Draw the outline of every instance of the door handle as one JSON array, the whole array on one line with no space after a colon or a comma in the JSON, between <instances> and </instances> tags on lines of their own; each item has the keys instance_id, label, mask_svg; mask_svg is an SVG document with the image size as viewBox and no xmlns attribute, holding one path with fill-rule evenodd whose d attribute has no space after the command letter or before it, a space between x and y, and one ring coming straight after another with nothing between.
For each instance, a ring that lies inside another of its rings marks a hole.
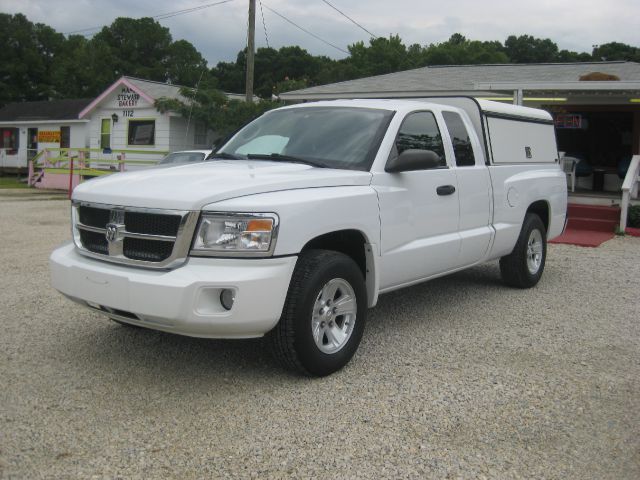
<instances>
[{"instance_id":1,"label":"door handle","mask_svg":"<svg viewBox=\"0 0 640 480\"><path fill-rule=\"evenodd\" d=\"M450 195L454 193L456 189L453 185L445 185L437 187L436 191L438 195L442 196L446 195Z\"/></svg>"}]
</instances>

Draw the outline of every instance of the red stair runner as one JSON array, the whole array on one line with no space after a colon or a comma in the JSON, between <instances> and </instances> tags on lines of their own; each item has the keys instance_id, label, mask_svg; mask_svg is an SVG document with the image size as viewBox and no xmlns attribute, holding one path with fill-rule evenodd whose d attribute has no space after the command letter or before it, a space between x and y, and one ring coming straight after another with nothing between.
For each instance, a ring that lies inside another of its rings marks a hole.
<instances>
[{"instance_id":1,"label":"red stair runner","mask_svg":"<svg viewBox=\"0 0 640 480\"><path fill-rule=\"evenodd\" d=\"M587 247L596 247L615 236L614 232L618 223L620 215L620 209L616 207L576 204L568 204L568 221L566 231L560 236L549 242L552 243L569 244Z\"/></svg>"}]
</instances>

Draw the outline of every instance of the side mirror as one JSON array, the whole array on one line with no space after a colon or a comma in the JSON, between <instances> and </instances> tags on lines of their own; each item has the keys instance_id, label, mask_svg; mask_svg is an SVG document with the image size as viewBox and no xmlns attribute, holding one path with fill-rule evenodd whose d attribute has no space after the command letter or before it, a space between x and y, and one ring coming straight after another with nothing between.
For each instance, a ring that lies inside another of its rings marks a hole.
<instances>
[{"instance_id":1,"label":"side mirror","mask_svg":"<svg viewBox=\"0 0 640 480\"><path fill-rule=\"evenodd\" d=\"M431 150L411 149L405 150L399 155L388 162L385 168L385 172L394 173L409 171L422 170L439 168L444 166L441 156Z\"/></svg>"}]
</instances>

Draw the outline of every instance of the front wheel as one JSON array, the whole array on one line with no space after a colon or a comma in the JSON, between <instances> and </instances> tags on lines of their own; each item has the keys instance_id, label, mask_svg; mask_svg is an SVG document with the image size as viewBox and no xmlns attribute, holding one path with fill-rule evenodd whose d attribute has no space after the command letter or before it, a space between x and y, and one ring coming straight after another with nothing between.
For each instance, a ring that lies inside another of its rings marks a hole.
<instances>
[{"instance_id":1,"label":"front wheel","mask_svg":"<svg viewBox=\"0 0 640 480\"><path fill-rule=\"evenodd\" d=\"M519 288L529 288L535 286L541 278L545 264L547 247L546 238L546 230L540 217L536 214L528 213L525 217L520 235L512 253L500 259L500 269L502 278L507 285Z\"/></svg>"},{"instance_id":2,"label":"front wheel","mask_svg":"<svg viewBox=\"0 0 640 480\"><path fill-rule=\"evenodd\" d=\"M269 335L272 348L277 358L286 366L303 373L315 376L323 376L328 375L340 369L349 362L357 349L363 334L366 317L367 303L366 288L361 270L351 258L341 253L324 250L310 250L302 253L298 259L292 278L280 321Z\"/></svg>"}]
</instances>

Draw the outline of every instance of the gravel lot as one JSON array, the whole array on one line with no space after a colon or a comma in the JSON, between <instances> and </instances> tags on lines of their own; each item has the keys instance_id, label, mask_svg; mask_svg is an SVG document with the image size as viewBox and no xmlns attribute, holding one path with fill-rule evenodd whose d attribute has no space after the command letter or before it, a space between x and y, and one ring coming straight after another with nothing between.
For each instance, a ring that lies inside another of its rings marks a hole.
<instances>
[{"instance_id":1,"label":"gravel lot","mask_svg":"<svg viewBox=\"0 0 640 480\"><path fill-rule=\"evenodd\" d=\"M543 281L529 292L502 287L495 263L384 296L372 311L360 351L348 367L327 379L293 377L274 364L261 341L210 341L122 327L65 300L48 286L47 256L54 247L70 237L67 200L31 200L0 191L0 323L0 477L7 478L537 478L640 479L640 238L617 238L596 249L551 245Z\"/></svg>"}]
</instances>

